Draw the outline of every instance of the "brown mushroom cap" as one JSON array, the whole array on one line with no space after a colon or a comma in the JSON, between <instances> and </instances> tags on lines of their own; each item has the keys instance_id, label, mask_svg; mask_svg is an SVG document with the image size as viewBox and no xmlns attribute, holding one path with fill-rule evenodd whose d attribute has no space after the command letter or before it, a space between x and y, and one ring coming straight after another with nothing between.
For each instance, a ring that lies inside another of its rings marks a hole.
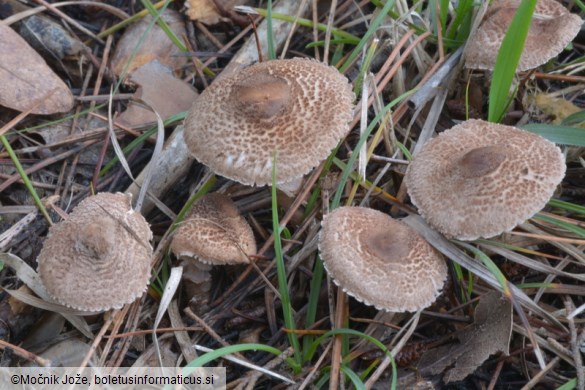
<instances>
[{"instance_id":1,"label":"brown mushroom cap","mask_svg":"<svg viewBox=\"0 0 585 390\"><path fill-rule=\"evenodd\" d=\"M307 173L321 162L347 133L352 116L354 95L347 79L334 68L312 60L295 58L288 60L276 60L254 64L229 77L218 79L204 91L196 101L185 121L185 142L194 157L220 175L247 185L265 185L272 183L272 166L275 152L277 164L277 184L288 182Z\"/></svg>"},{"instance_id":2,"label":"brown mushroom cap","mask_svg":"<svg viewBox=\"0 0 585 390\"><path fill-rule=\"evenodd\" d=\"M580 30L583 21L578 15L570 13L567 9L554 0L538 0L526 40L524 49L518 65L518 72L538 67L559 54L570 43ZM490 6L480 26L476 32L470 39L465 50L466 62L466 67L474 69L482 69L493 70L498 52L508 28L521 1L517 0L495 0Z\"/></svg>"},{"instance_id":3,"label":"brown mushroom cap","mask_svg":"<svg viewBox=\"0 0 585 390\"><path fill-rule=\"evenodd\" d=\"M256 243L252 230L246 221L240 214L236 206L230 198L220 193L212 193L204 196L193 205L176 231L170 248L177 257L185 259L196 259L203 263L218 265L242 263L249 263L248 256L256 253Z\"/></svg>"},{"instance_id":4,"label":"brown mushroom cap","mask_svg":"<svg viewBox=\"0 0 585 390\"><path fill-rule=\"evenodd\" d=\"M417 311L430 305L439 294L447 275L447 266L443 258L421 236L408 226L378 211L361 207L340 207L324 217L319 238L319 249L326 269L337 285L347 293L363 303L374 306L378 309L396 312Z\"/></svg>"},{"instance_id":5,"label":"brown mushroom cap","mask_svg":"<svg viewBox=\"0 0 585 390\"><path fill-rule=\"evenodd\" d=\"M563 154L553 143L537 135L513 127L476 120L469 120L444 132L424 145L409 166L404 179L413 204L417 206L422 217L433 227L447 236L465 240L473 240L480 237L488 238L512 229L532 216L544 207L563 178L566 168Z\"/></svg>"},{"instance_id":6,"label":"brown mushroom cap","mask_svg":"<svg viewBox=\"0 0 585 390\"><path fill-rule=\"evenodd\" d=\"M146 290L150 277L152 250L150 243L152 233L148 224L142 215L132 210L130 195L119 193L100 193L83 200L69 215L67 219L51 227L37 260L40 277L48 293L59 303L79 310L90 311L102 311L121 307L125 304L132 302Z\"/></svg>"}]
</instances>

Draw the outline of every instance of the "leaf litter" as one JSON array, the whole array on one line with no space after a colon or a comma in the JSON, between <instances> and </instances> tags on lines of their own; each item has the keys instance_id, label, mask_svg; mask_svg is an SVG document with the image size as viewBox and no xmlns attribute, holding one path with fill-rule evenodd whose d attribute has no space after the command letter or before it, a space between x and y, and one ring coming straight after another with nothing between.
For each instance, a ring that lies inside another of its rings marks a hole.
<instances>
[{"instance_id":1,"label":"leaf litter","mask_svg":"<svg viewBox=\"0 0 585 390\"><path fill-rule=\"evenodd\" d=\"M504 236L464 245L443 238L415 216L407 219L450 261L451 277L437 303L421 313L384 316L353 300L336 309L334 292L319 273L316 238L323 212L336 194L341 202L374 208L401 218L416 212L401 184L406 162L427 140L471 114L486 119L490 75L462 70L459 47L480 19L465 11L466 2L353 1L321 2L314 8L306 0L274 4L273 34L278 56L322 58L344 70L350 81L365 80L367 98L358 98L353 131L342 141L333 164L320 167L335 183L322 189L319 169L305 178L296 196L278 198L288 287L297 329L283 329L282 304L277 293L269 188L249 188L214 175L188 156L179 119L210 83L258 60L258 48L267 60L267 24L255 13L266 14L261 8L247 16L235 14L233 1L191 0L188 10L161 2L152 6L166 8L162 16L171 34L146 11L122 1L117 9L75 4L39 13L37 21L24 9L9 16L21 35L40 42L39 55L9 27L0 26L1 53L20 53L0 56L0 117L7 124L20 111L35 109L4 133L39 196L60 196L48 206L53 222L94 191L127 191L135 195L155 234L154 275L147 296L109 315L85 317L48 303L35 276L37 249L26 243L45 239L48 223L31 211L32 197L3 149L0 161L0 226L4 265L0 284L6 293L0 303L0 315L7 320L7 341L15 346L32 334L26 324L46 330L41 347L30 344L16 356L3 352L6 365L41 356L54 362L65 358L70 349L77 365L90 361L112 366L170 364L169 356L185 365L208 351L249 341L284 352L280 358L252 349L209 364L226 365L232 387L261 388L294 382L301 386L359 383L359 374L369 388L411 387L445 388L450 386L504 388L523 386L583 386L582 364L575 354L585 334L582 323L584 265L582 240L585 176L582 147L567 147L567 175L553 198L563 200ZM219 189L233 199L252 225L260 248L252 267L214 270L208 288L198 292L187 264L180 278L175 271L180 264L168 251L176 216L188 200ZM503 120L509 124L558 121L562 126L578 126L584 105L581 81L576 75L584 46L580 36L570 48L533 74L519 76L518 94ZM394 358L370 359L368 340L353 336L345 339L350 351L342 357L330 338L317 347L317 353L297 371L285 357L294 357L287 333L294 332L303 350L342 319L352 329L373 335L391 351ZM372 130L360 152L359 167L347 165L361 134L393 99L398 102ZM40 309L12 310L6 303L11 294ZM53 325L41 314L50 310L62 312L70 321ZM505 283L478 259L487 256L502 272ZM102 171L114 152L123 163ZM361 49L352 54L356 43L338 30L363 40ZM297 14L310 22L292 29ZM342 183L339 168L348 167L347 183ZM571 297L575 307L567 310L564 297ZM40 299L20 287L28 284ZM255 19L257 42L249 18ZM111 116L104 114L106 103L111 106ZM322 30L331 21L331 35ZM513 317L510 296L517 306Z\"/></svg>"}]
</instances>

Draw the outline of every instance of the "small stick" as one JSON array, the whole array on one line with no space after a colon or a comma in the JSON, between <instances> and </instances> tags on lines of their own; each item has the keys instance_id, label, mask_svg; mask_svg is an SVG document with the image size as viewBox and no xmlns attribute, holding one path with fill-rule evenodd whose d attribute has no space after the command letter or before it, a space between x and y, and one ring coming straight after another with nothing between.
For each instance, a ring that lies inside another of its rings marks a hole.
<instances>
[{"instance_id":1,"label":"small stick","mask_svg":"<svg viewBox=\"0 0 585 390\"><path fill-rule=\"evenodd\" d=\"M7 350L11 350L17 355L21 357L30 361L34 362L40 366L47 367L51 365L51 361L26 350L22 348L7 342L3 340L0 340L0 349Z\"/></svg>"},{"instance_id":2,"label":"small stick","mask_svg":"<svg viewBox=\"0 0 585 390\"><path fill-rule=\"evenodd\" d=\"M255 39L257 50L259 62L263 62L263 55L261 45L256 26L255 22L251 16L247 15L251 23Z\"/></svg>"}]
</instances>

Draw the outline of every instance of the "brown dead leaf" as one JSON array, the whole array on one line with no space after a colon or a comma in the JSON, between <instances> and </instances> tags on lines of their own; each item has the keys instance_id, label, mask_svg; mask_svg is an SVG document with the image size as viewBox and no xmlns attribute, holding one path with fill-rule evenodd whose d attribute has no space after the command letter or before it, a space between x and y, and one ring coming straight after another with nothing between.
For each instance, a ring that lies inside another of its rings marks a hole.
<instances>
[{"instance_id":1,"label":"brown dead leaf","mask_svg":"<svg viewBox=\"0 0 585 390\"><path fill-rule=\"evenodd\" d=\"M17 0L0 0L0 18L5 19L5 24L10 24L21 36L26 41L40 54L49 62L60 63L67 56L77 56L84 48L84 44L58 23L46 15L40 14L32 15L23 19L19 19L13 22L9 20L30 12L32 8L25 5Z\"/></svg>"},{"instance_id":2,"label":"brown dead leaf","mask_svg":"<svg viewBox=\"0 0 585 390\"><path fill-rule=\"evenodd\" d=\"M19 31L22 37L40 53L46 56L52 57L55 61L59 61L68 56L78 56L84 48L83 43L54 21L45 17L34 15L22 21L19 25Z\"/></svg>"},{"instance_id":3,"label":"brown dead leaf","mask_svg":"<svg viewBox=\"0 0 585 390\"><path fill-rule=\"evenodd\" d=\"M229 20L220 15L218 9L212 0L189 0L184 4L187 8L186 14L191 20L195 21L199 21L207 25L213 25L223 21L226 22Z\"/></svg>"},{"instance_id":4,"label":"brown dead leaf","mask_svg":"<svg viewBox=\"0 0 585 390\"><path fill-rule=\"evenodd\" d=\"M29 306L18 300L12 297L8 297L8 303L10 306L11 310L15 315L19 315L30 309L30 306ZM24 285L23 285L18 288L18 290L24 293L31 294L32 292L28 286Z\"/></svg>"},{"instance_id":5,"label":"brown dead leaf","mask_svg":"<svg viewBox=\"0 0 585 390\"><path fill-rule=\"evenodd\" d=\"M122 36L117 45L111 60L111 69L116 75L121 76L128 63L132 61L128 68L128 75L136 69L152 61L156 60L172 69L175 74L179 74L183 66L187 64L188 58L183 55L178 47L174 44L163 30L156 23L152 28L145 39L143 44L133 58L138 43L146 32L152 20L152 16L149 15L140 21L128 28ZM180 39L186 34L185 26L179 13L173 10L166 9L160 17L165 21L176 36Z\"/></svg>"},{"instance_id":6,"label":"brown dead leaf","mask_svg":"<svg viewBox=\"0 0 585 390\"><path fill-rule=\"evenodd\" d=\"M141 100L149 105L164 119L189 109L197 96L195 90L188 84L170 74L168 69L157 61L153 61L145 65L134 71L130 77L130 81L139 86L132 98ZM118 118L117 122L129 127L139 127L156 122L156 117L154 113L148 109L131 101L128 107Z\"/></svg>"},{"instance_id":7,"label":"brown dead leaf","mask_svg":"<svg viewBox=\"0 0 585 390\"><path fill-rule=\"evenodd\" d=\"M217 7L216 3L223 7L223 10L231 10L236 5L242 4L245 1L239 0L189 0L185 2L187 16L194 21L198 21L207 25L214 25L223 22L230 22L230 18L226 17Z\"/></svg>"},{"instance_id":8,"label":"brown dead leaf","mask_svg":"<svg viewBox=\"0 0 585 390\"><path fill-rule=\"evenodd\" d=\"M543 93L539 93L531 97L533 98L531 99L536 107L546 115L551 118L553 124L559 124L567 117L582 110L573 103L562 98L555 97L549 94Z\"/></svg>"},{"instance_id":9,"label":"brown dead leaf","mask_svg":"<svg viewBox=\"0 0 585 390\"><path fill-rule=\"evenodd\" d=\"M443 378L446 383L462 380L477 369L491 354L502 352L507 355L509 354L509 345L512 328L512 303L507 299L503 298L499 292L493 291L483 296L475 311L475 319L473 324L460 331L457 335L460 341L458 344L436 348L425 353L418 364L419 371L424 375L435 375L446 371Z\"/></svg>"},{"instance_id":10,"label":"brown dead leaf","mask_svg":"<svg viewBox=\"0 0 585 390\"><path fill-rule=\"evenodd\" d=\"M73 108L74 100L70 90L60 78L49 68L44 59L27 44L25 40L9 27L0 24L0 104L19 111L26 111L38 104L32 111L33 114L47 115L56 113L69 111Z\"/></svg>"}]
</instances>

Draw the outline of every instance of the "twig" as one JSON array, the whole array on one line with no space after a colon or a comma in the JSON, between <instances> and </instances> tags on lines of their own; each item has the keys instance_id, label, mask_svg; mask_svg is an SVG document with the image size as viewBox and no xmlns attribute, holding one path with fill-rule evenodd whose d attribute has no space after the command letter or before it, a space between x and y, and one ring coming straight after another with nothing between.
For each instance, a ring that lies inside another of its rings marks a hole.
<instances>
[{"instance_id":1,"label":"twig","mask_svg":"<svg viewBox=\"0 0 585 390\"><path fill-rule=\"evenodd\" d=\"M17 355L23 358L34 362L40 366L45 367L51 366L51 361L40 356L34 354L22 348L7 342L3 340L0 340L0 349L5 350L11 350Z\"/></svg>"},{"instance_id":2,"label":"twig","mask_svg":"<svg viewBox=\"0 0 585 390\"><path fill-rule=\"evenodd\" d=\"M203 329L207 333L219 343L226 348L229 344L218 334L202 319L198 316L188 307L184 311L186 315L198 323ZM242 360L247 361L245 357L239 353L235 353L233 354Z\"/></svg>"}]
</instances>

